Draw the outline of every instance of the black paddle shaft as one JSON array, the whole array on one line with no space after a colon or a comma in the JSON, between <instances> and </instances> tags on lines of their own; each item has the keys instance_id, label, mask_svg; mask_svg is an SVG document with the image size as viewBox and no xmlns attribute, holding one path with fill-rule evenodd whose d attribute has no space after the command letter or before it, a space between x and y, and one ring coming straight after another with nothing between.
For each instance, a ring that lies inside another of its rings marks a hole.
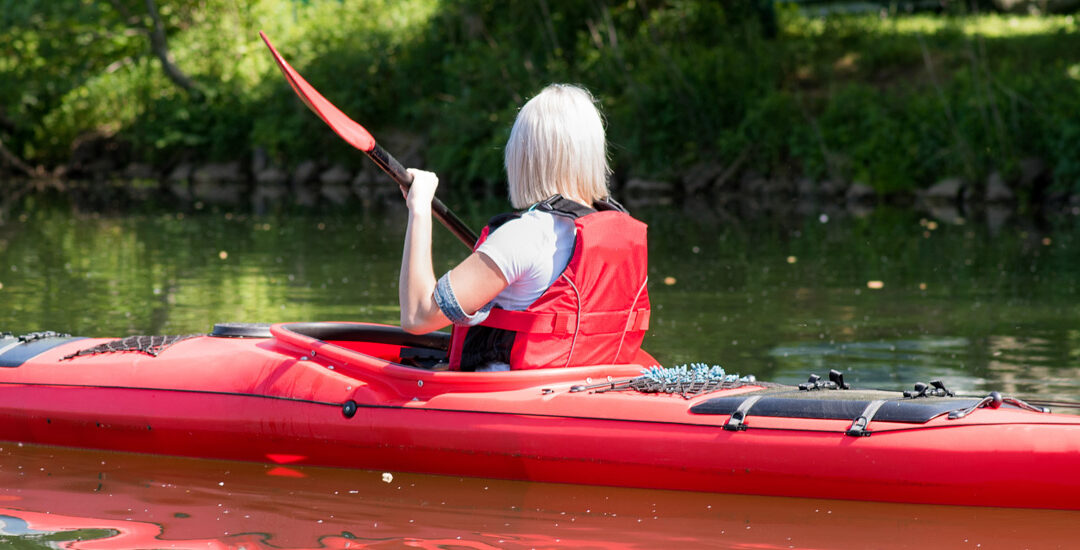
<instances>
[{"instance_id":1,"label":"black paddle shaft","mask_svg":"<svg viewBox=\"0 0 1080 550\"><path fill-rule=\"evenodd\" d=\"M475 247L478 237L466 224L451 211L437 198L433 198L432 203L433 214L446 228L471 249ZM401 188L406 190L410 187L413 177L397 160L376 143L372 149L366 152L370 159L392 178Z\"/></svg>"}]
</instances>

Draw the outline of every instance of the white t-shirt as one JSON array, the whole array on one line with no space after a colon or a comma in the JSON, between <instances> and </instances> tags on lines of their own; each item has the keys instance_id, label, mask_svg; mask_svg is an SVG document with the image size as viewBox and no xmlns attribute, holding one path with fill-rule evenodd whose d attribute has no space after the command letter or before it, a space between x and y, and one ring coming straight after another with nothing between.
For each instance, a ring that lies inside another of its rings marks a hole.
<instances>
[{"instance_id":1,"label":"white t-shirt","mask_svg":"<svg viewBox=\"0 0 1080 550\"><path fill-rule=\"evenodd\" d=\"M493 260L509 284L492 302L507 310L524 310L545 292L564 270L572 255L575 243L575 225L572 219L542 211L533 210L525 213L519 218L507 222L493 231L477 250Z\"/></svg>"}]
</instances>

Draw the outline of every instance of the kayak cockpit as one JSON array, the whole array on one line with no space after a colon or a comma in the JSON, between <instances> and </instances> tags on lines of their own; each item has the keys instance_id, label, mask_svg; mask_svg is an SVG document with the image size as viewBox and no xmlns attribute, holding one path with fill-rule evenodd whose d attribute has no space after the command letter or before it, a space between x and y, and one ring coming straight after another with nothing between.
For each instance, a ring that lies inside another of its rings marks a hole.
<instances>
[{"instance_id":1,"label":"kayak cockpit","mask_svg":"<svg viewBox=\"0 0 1080 550\"><path fill-rule=\"evenodd\" d=\"M377 324L332 322L288 323L288 331L371 356L416 368L435 370L445 363L451 336L443 331L417 335L408 333L398 327ZM209 336L228 338L273 338L269 323L217 323Z\"/></svg>"},{"instance_id":2,"label":"kayak cockpit","mask_svg":"<svg viewBox=\"0 0 1080 550\"><path fill-rule=\"evenodd\" d=\"M304 322L285 325L288 331L362 354L378 358L404 366L428 370L440 370L445 363L450 344L450 334L443 332L433 332L425 334L411 334L398 327L378 324L333 322Z\"/></svg>"},{"instance_id":3,"label":"kayak cockpit","mask_svg":"<svg viewBox=\"0 0 1080 550\"><path fill-rule=\"evenodd\" d=\"M419 398L449 391L483 392L512 390L541 385L581 383L585 379L637 376L644 365L605 365L498 372L464 372L440 370L449 348L449 333L437 332L417 335L408 333L399 327L370 323L345 322L274 323L268 327L269 333L279 346L293 355L319 361L339 372L367 381L374 381L395 386L398 390Z\"/></svg>"}]
</instances>

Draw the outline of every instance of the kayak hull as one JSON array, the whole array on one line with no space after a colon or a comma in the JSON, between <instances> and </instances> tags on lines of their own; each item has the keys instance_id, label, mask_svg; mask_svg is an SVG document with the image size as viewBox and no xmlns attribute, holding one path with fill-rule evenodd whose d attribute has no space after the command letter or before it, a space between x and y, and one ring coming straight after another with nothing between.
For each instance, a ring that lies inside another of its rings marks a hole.
<instances>
[{"instance_id":1,"label":"kayak hull","mask_svg":"<svg viewBox=\"0 0 1080 550\"><path fill-rule=\"evenodd\" d=\"M353 342L334 342L288 333L288 325L275 326L275 337L246 339L199 337L179 342L155 357L132 352L63 358L98 341L67 342L13 368L0 369L0 439L38 444L294 465L313 465L551 482L748 494L966 505L1080 509L1080 418L1005 408L983 408L955 421L942 416L921 424L876 422L868 438L845 435L851 420L749 416L744 430L725 430L729 416L694 414L689 409L711 398L755 392L760 387L748 385L692 398L627 391L599 393L575 389L609 371L613 377L633 376L642 366L597 367L506 373L449 373L407 367L378 356L388 345L369 347Z\"/></svg>"}]
</instances>

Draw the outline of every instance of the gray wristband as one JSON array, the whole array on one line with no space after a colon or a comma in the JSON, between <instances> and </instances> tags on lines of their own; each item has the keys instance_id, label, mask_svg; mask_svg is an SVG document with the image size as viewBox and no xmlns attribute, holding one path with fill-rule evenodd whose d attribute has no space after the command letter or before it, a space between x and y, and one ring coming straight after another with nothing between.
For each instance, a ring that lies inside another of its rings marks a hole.
<instances>
[{"instance_id":1,"label":"gray wristband","mask_svg":"<svg viewBox=\"0 0 1080 550\"><path fill-rule=\"evenodd\" d=\"M434 292L434 297L436 304L442 312L453 324L461 326L472 326L480 323L486 319L493 304L489 303L471 315L464 312L457 300L449 280L449 271L437 280Z\"/></svg>"}]
</instances>

